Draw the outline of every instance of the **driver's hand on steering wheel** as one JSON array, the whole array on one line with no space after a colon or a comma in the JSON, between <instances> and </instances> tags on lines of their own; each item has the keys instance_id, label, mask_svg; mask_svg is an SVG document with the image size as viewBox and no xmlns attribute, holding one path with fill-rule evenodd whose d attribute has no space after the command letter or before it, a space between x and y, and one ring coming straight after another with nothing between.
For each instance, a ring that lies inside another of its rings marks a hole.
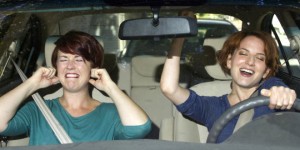
<instances>
[{"instance_id":1,"label":"driver's hand on steering wheel","mask_svg":"<svg viewBox=\"0 0 300 150\"><path fill-rule=\"evenodd\" d=\"M272 88L268 90L269 89L262 89L261 91L261 95L265 96L270 97L270 102L269 107L272 109L290 109L294 103L294 102L296 99L296 94L294 90L287 87L279 86L273 86Z\"/></svg>"}]
</instances>

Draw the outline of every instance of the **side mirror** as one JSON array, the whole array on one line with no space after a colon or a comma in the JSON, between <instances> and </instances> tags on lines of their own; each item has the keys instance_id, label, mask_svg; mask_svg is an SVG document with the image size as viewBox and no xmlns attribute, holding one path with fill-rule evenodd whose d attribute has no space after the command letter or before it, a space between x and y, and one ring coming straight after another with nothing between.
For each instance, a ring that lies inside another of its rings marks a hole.
<instances>
[{"instance_id":1,"label":"side mirror","mask_svg":"<svg viewBox=\"0 0 300 150\"><path fill-rule=\"evenodd\" d=\"M161 17L163 18L159 18L158 22L153 22L155 21L151 18L147 18L139 19L127 20L121 23L119 30L119 38L123 40L139 39L152 38L172 38L179 37L196 36L198 32L197 21L196 19L188 17Z\"/></svg>"}]
</instances>

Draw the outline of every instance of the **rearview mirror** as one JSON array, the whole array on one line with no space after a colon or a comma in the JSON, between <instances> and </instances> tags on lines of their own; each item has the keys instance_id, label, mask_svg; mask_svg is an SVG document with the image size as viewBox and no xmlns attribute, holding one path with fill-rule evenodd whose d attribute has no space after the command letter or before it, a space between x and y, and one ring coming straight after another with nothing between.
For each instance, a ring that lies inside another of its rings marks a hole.
<instances>
[{"instance_id":1,"label":"rearview mirror","mask_svg":"<svg viewBox=\"0 0 300 150\"><path fill-rule=\"evenodd\" d=\"M135 19L131 20L127 20L121 23L119 30L119 38L123 40L137 39L152 38L167 38L182 37L193 36L197 35L198 30L197 27L197 20L189 17L161 17L163 18L159 18L158 22L154 23L152 18Z\"/></svg>"}]
</instances>

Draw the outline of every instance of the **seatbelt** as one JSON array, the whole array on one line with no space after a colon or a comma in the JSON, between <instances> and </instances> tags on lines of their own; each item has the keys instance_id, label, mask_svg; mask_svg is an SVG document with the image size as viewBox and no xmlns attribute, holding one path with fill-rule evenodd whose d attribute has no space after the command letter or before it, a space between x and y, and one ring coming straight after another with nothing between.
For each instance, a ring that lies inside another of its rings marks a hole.
<instances>
[{"instance_id":1,"label":"seatbelt","mask_svg":"<svg viewBox=\"0 0 300 150\"><path fill-rule=\"evenodd\" d=\"M6 136L0 136L0 148L5 147L7 147L8 141L8 137Z\"/></svg>"},{"instance_id":2,"label":"seatbelt","mask_svg":"<svg viewBox=\"0 0 300 150\"><path fill-rule=\"evenodd\" d=\"M235 126L233 133L234 133L240 128L251 121L253 117L254 113L254 109L249 109L251 110L248 110L240 114L239 118Z\"/></svg>"},{"instance_id":3,"label":"seatbelt","mask_svg":"<svg viewBox=\"0 0 300 150\"><path fill-rule=\"evenodd\" d=\"M251 121L254 115L254 109L249 109L251 110L248 110L240 114L239 118L235 126L233 133L234 133L240 128ZM258 96L258 90L261 85L262 85L263 81L262 81L256 90L253 92L249 98L252 97Z\"/></svg>"},{"instance_id":4,"label":"seatbelt","mask_svg":"<svg viewBox=\"0 0 300 150\"><path fill-rule=\"evenodd\" d=\"M48 123L56 136L61 144L64 144L73 143L71 139L61 125L57 120L50 110L46 105L44 101L41 96L37 93L34 93L32 96L35 102L45 118ZM28 79L27 78L26 76L23 72L15 62L12 58L11 60L15 67L23 82ZM48 135L43 135L46 136Z\"/></svg>"}]
</instances>

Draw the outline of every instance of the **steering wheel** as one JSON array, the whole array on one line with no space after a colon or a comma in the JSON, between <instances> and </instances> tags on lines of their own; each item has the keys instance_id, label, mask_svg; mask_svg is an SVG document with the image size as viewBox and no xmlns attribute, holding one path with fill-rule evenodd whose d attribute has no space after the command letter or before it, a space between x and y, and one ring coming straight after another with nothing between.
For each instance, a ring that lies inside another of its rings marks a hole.
<instances>
[{"instance_id":1,"label":"steering wheel","mask_svg":"<svg viewBox=\"0 0 300 150\"><path fill-rule=\"evenodd\" d=\"M246 111L255 107L266 105L270 104L269 103L269 97L261 96L256 96L258 97L254 97L247 99L249 100L242 101L239 103L233 106L223 113L220 117L214 124L210 132L209 133L207 140L207 143L216 143L216 141L219 135L227 123L236 116ZM293 108L297 110L300 110L300 99L296 99L292 107Z\"/></svg>"}]
</instances>

